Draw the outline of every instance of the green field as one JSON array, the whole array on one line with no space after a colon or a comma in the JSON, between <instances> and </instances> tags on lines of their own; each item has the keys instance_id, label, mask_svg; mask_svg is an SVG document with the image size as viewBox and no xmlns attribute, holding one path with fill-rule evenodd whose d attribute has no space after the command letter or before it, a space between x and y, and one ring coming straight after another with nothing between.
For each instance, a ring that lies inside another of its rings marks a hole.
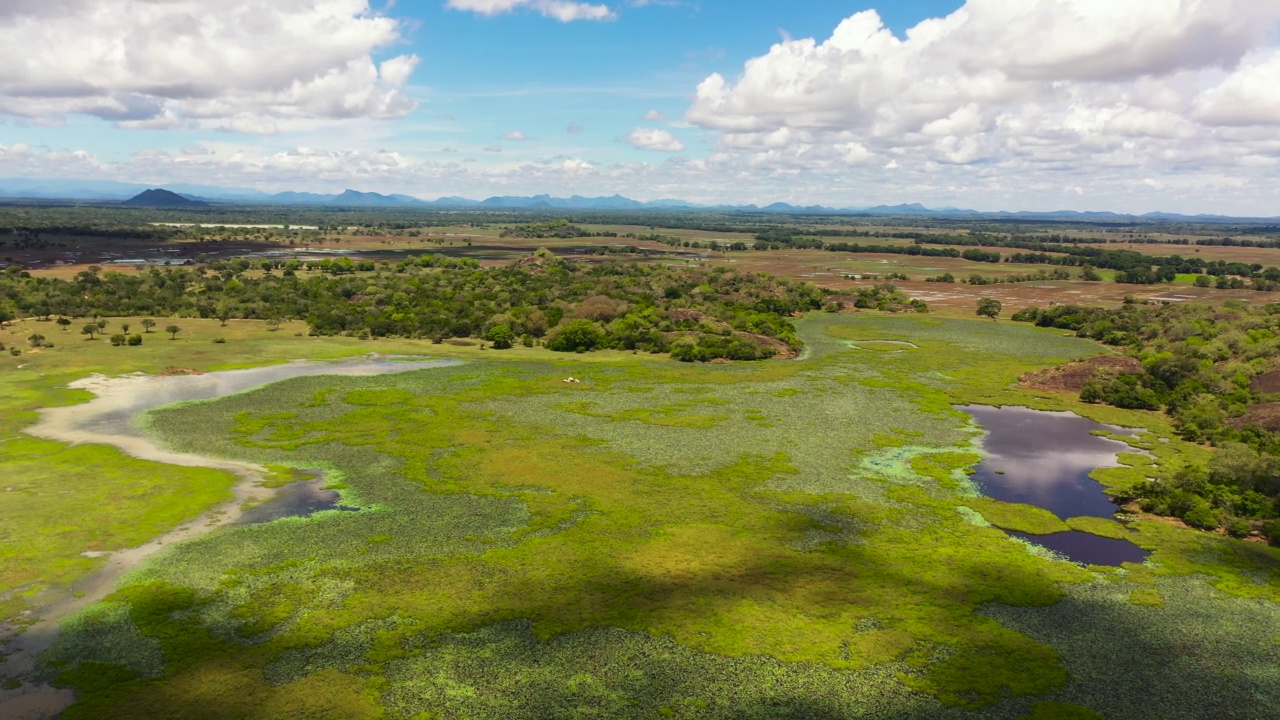
<instances>
[{"instance_id":1,"label":"green field","mask_svg":"<svg viewBox=\"0 0 1280 720\"><path fill-rule=\"evenodd\" d=\"M1155 462L1099 474L1108 485L1172 473L1199 449L1178 441L1159 415L1090 406L1012 388L1022 372L1099 352L1099 345L1008 323L818 314L798 324L809 349L800 361L698 366L618 353L565 361L539 349L504 352L417 345L469 358L464 365L372 378L305 377L229 398L154 412L149 425L171 445L203 454L330 471L349 505L366 509L226 529L170 549L130 575L114 595L68 622L43 667L81 697L65 717L604 717L779 718L1089 717L1083 707L1110 717L1253 717L1280 700L1280 643L1259 637L1257 627L1280 627L1280 551L1150 521L1133 523L1129 539L1155 552L1144 566L1081 568L1011 540L998 527L1074 528L1114 536L1114 527L977 498L965 470L981 459L971 426L952 404L974 402L1077 410L1101 420L1151 428L1133 442L1154 452ZM163 500L123 499L120 512L164 526L225 494L226 479L182 473ZM280 357L354 354L369 344L268 335L246 323L238 343ZM48 402L58 382L47 378L23 384L26 407ZM81 538L67 535L45 557L71 557ZM4 533L38 533L53 521L42 515ZM107 548L135 540L119 532L96 542ZM103 448L101 462L113 467L130 462ZM379 343L376 350L404 352L414 344ZM157 353L147 369L174 359Z\"/></svg>"}]
</instances>

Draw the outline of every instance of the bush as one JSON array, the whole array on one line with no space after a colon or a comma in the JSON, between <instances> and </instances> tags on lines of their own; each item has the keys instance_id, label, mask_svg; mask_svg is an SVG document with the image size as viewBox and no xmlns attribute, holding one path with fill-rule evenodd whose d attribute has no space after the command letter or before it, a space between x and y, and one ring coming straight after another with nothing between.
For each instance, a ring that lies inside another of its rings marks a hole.
<instances>
[{"instance_id":1,"label":"bush","mask_svg":"<svg viewBox=\"0 0 1280 720\"><path fill-rule=\"evenodd\" d=\"M1223 525L1230 535L1237 538L1247 537L1252 530L1252 526L1246 521L1240 518L1232 516L1227 516L1223 521Z\"/></svg>"},{"instance_id":2,"label":"bush","mask_svg":"<svg viewBox=\"0 0 1280 720\"><path fill-rule=\"evenodd\" d=\"M1080 400L1089 403L1102 403L1125 409L1158 410L1161 406L1159 396L1151 389L1142 385L1138 376L1125 374L1110 380L1096 379L1089 381L1082 390Z\"/></svg>"},{"instance_id":3,"label":"bush","mask_svg":"<svg viewBox=\"0 0 1280 720\"><path fill-rule=\"evenodd\" d=\"M213 343L218 344L224 344L227 342L225 338L220 337L213 339Z\"/></svg>"},{"instance_id":4,"label":"bush","mask_svg":"<svg viewBox=\"0 0 1280 720\"><path fill-rule=\"evenodd\" d=\"M1264 525L1262 531L1267 537L1272 546L1280 547L1280 520L1272 520Z\"/></svg>"},{"instance_id":5,"label":"bush","mask_svg":"<svg viewBox=\"0 0 1280 720\"><path fill-rule=\"evenodd\" d=\"M110 342L112 346L118 347L123 346L127 343L128 339L126 335L120 334L115 334L110 337Z\"/></svg>"},{"instance_id":6,"label":"bush","mask_svg":"<svg viewBox=\"0 0 1280 720\"><path fill-rule=\"evenodd\" d=\"M679 342L670 349L672 357L683 362L706 362L716 359L725 359L746 361L768 359L777 354L774 347L761 345L749 340L738 338L727 338L715 336L702 336L695 342Z\"/></svg>"},{"instance_id":7,"label":"bush","mask_svg":"<svg viewBox=\"0 0 1280 720\"><path fill-rule=\"evenodd\" d=\"M130 346L139 346L143 344L143 339L142 335L138 334L133 334L128 337L127 344Z\"/></svg>"},{"instance_id":8,"label":"bush","mask_svg":"<svg viewBox=\"0 0 1280 720\"><path fill-rule=\"evenodd\" d=\"M599 346L603 338L601 331L589 320L576 320L568 323L558 330L547 344L548 349L559 352L583 352L592 350Z\"/></svg>"},{"instance_id":9,"label":"bush","mask_svg":"<svg viewBox=\"0 0 1280 720\"><path fill-rule=\"evenodd\" d=\"M493 344L493 348L498 350L509 349L513 346L513 342L515 338L515 334L508 325L495 325L488 333L488 338Z\"/></svg>"},{"instance_id":10,"label":"bush","mask_svg":"<svg viewBox=\"0 0 1280 720\"><path fill-rule=\"evenodd\" d=\"M1019 322L1035 322L1039 319L1040 313L1039 309L1034 307L1029 307L1018 311L1012 315L1012 320Z\"/></svg>"},{"instance_id":11,"label":"bush","mask_svg":"<svg viewBox=\"0 0 1280 720\"><path fill-rule=\"evenodd\" d=\"M1218 516L1204 499L1196 497L1191 504L1191 508L1183 514L1182 519L1190 526L1203 530L1215 530L1218 526Z\"/></svg>"}]
</instances>

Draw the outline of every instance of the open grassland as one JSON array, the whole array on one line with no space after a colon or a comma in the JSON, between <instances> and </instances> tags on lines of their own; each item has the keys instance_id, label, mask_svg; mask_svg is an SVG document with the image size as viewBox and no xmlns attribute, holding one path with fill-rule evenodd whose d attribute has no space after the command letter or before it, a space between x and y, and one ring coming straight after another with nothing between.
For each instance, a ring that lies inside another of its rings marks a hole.
<instances>
[{"instance_id":1,"label":"open grassland","mask_svg":"<svg viewBox=\"0 0 1280 720\"><path fill-rule=\"evenodd\" d=\"M111 598L68 622L44 667L81 695L66 717L364 717L1017 718L1128 717L1138 698L1154 698L1161 717L1257 718L1280 702L1280 646L1269 629L1280 625L1280 560L1276 550L1152 522L1132 522L1126 538L1153 551L1151 563L1123 568L1081 568L1012 540L997 527L1082 530L1116 536L1115 527L981 499L966 473L981 457L974 430L953 404L978 403L1078 410L1100 421L1150 429L1129 441L1153 453L1099 479L1119 486L1137 476L1167 476L1202 449L1176 441L1160 415L1081 405L1072 399L1017 390L1010 383L1025 371L1100 352L1100 347L1050 331L991 321L819 314L800 323L808 350L799 361L699 367L623 354L579 357L426 345L470 358L467 364L375 378L302 377L258 391L154 412L149 425L172 446L208 455L327 471L354 511L226 529L175 547L131 575ZM406 350L414 344L302 339L292 346L246 324L241 344L283 342L276 357ZM1179 664L1154 669L1141 649L1183 653ZM42 378L27 387L31 403L58 383ZM1181 674L1195 672L1194 691L1181 698ZM174 353L148 362L181 365Z\"/></svg>"}]
</instances>

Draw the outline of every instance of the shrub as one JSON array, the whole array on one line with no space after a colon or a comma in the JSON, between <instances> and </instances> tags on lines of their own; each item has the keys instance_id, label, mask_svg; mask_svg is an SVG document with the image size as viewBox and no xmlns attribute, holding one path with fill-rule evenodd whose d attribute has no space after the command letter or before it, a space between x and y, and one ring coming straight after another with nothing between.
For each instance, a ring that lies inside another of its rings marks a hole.
<instances>
[{"instance_id":1,"label":"shrub","mask_svg":"<svg viewBox=\"0 0 1280 720\"><path fill-rule=\"evenodd\" d=\"M1088 382L1081 391L1080 400L1089 403L1103 403L1124 409L1157 410L1161 407L1159 396L1151 389L1141 384L1138 376L1125 374L1110 380L1096 378Z\"/></svg>"},{"instance_id":2,"label":"shrub","mask_svg":"<svg viewBox=\"0 0 1280 720\"><path fill-rule=\"evenodd\" d=\"M602 334L592 321L584 320L574 320L563 326L551 339L546 346L550 349L559 352L583 352L592 350L599 346L602 340Z\"/></svg>"},{"instance_id":3,"label":"shrub","mask_svg":"<svg viewBox=\"0 0 1280 720\"><path fill-rule=\"evenodd\" d=\"M1223 519L1223 525L1230 535L1237 538L1247 537L1252 530L1252 526L1246 521L1240 518L1232 516L1228 516Z\"/></svg>"},{"instance_id":4,"label":"shrub","mask_svg":"<svg viewBox=\"0 0 1280 720\"><path fill-rule=\"evenodd\" d=\"M684 341L673 346L671 350L672 357L683 362L706 362L716 359L742 360L746 361L767 359L776 355L776 350L770 346L764 346L743 338L727 338L715 336L702 336L695 342Z\"/></svg>"},{"instance_id":5,"label":"shrub","mask_svg":"<svg viewBox=\"0 0 1280 720\"><path fill-rule=\"evenodd\" d=\"M1280 547L1280 520L1273 520L1266 523L1263 527L1263 532L1267 537L1272 546Z\"/></svg>"},{"instance_id":6,"label":"shrub","mask_svg":"<svg viewBox=\"0 0 1280 720\"><path fill-rule=\"evenodd\" d=\"M124 346L127 342L128 339L126 335L122 334L115 334L110 337L110 341L111 345L117 347Z\"/></svg>"},{"instance_id":7,"label":"shrub","mask_svg":"<svg viewBox=\"0 0 1280 720\"><path fill-rule=\"evenodd\" d=\"M1218 516L1204 499L1196 497L1191 504L1191 508L1183 515L1182 519L1193 527L1204 530L1212 530L1218 528Z\"/></svg>"},{"instance_id":8,"label":"shrub","mask_svg":"<svg viewBox=\"0 0 1280 720\"><path fill-rule=\"evenodd\" d=\"M143 344L143 339L142 335L138 334L133 334L128 337L127 344L130 346L139 346Z\"/></svg>"},{"instance_id":9,"label":"shrub","mask_svg":"<svg viewBox=\"0 0 1280 720\"><path fill-rule=\"evenodd\" d=\"M515 336L509 325L495 325L488 333L488 338L493 344L493 348L499 350L512 348Z\"/></svg>"}]
</instances>

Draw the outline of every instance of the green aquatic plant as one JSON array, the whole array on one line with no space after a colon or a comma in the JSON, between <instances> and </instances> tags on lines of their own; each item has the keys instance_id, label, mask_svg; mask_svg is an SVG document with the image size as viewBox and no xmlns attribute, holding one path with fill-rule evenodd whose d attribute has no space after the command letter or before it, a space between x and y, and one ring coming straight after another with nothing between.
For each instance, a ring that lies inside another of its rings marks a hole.
<instances>
[{"instance_id":1,"label":"green aquatic plant","mask_svg":"<svg viewBox=\"0 0 1280 720\"><path fill-rule=\"evenodd\" d=\"M811 351L807 360L766 365L710 367L630 362L585 364L501 360L372 378L305 377L269 389L154 413L153 429L169 443L191 452L343 474L342 504L360 509L228 529L172 548L132 576L109 601L125 607L140 636L155 639L166 662L159 677L118 674L109 689L72 663L59 679L82 693L70 717L129 716L133 708L175 715L210 697L222 715L266 716L294 700L314 714L467 717L570 716L594 707L618 717L858 717L1021 717L1035 698L1106 707L1070 696L1077 671L1058 643L1078 654L1078 640L1038 635L1079 587L1093 588L1099 575L1012 541L1000 527L1054 532L1068 526L1048 511L980 498L968 474L979 459L973 426L952 404L979 399L1048 404L1008 386L1008 379L1046 362L1040 352L1018 354L1041 330L979 322L1001 330L990 354L965 356L952 338L975 323L915 318L850 318L824 314L801 322ZM1239 542L1207 547L1181 529L1136 523L1133 541L1154 550L1153 565L1136 567L1107 587L1151 586L1208 570L1218 587L1267 603L1269 554L1226 556ZM851 350L828 333L908 339L922 348L885 362L883 355ZM1092 351L1089 344L1057 337L1049 342L1067 358Z\"/></svg>"}]
</instances>

